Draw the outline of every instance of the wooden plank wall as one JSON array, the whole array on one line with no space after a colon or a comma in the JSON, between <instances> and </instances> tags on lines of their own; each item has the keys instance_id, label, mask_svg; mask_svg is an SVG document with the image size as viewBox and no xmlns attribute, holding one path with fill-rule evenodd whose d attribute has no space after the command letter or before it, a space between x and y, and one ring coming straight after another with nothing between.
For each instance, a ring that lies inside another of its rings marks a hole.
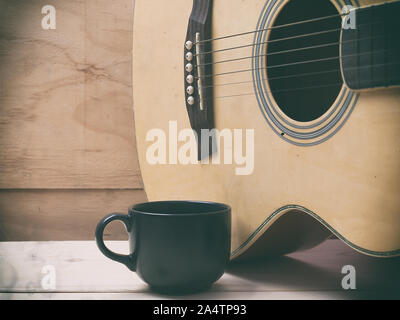
<instances>
[{"instance_id":1,"label":"wooden plank wall","mask_svg":"<svg viewBox=\"0 0 400 320\"><path fill-rule=\"evenodd\" d=\"M135 145L133 112L132 108L131 57L134 0L0 0L0 240L93 240L95 225L100 218L111 211L125 211L130 204L146 200L140 175ZM53 5L56 9L56 30L46 30L42 29L42 8L46 5ZM125 239L124 229L118 225L111 228L106 237L112 239Z\"/></svg>"}]
</instances>

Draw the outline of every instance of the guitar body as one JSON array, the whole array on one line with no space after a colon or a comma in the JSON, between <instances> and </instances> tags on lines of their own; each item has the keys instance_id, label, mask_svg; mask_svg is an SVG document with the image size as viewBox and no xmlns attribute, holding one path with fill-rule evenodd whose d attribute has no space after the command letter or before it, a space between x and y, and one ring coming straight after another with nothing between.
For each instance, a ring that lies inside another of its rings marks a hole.
<instances>
[{"instance_id":1,"label":"guitar body","mask_svg":"<svg viewBox=\"0 0 400 320\"><path fill-rule=\"evenodd\" d=\"M148 140L148 131L159 128L167 134L167 161L171 144L171 121L177 124L177 131L191 128L185 102L183 51L193 2L185 0L136 0L134 24L133 65L134 110L137 147L141 171L148 200L200 200L222 202L232 206L232 259L254 255L269 255L282 254L318 244L332 233L360 252L373 256L386 257L400 255L400 89L396 87L359 91L350 90L344 83L321 117L307 121L295 121L280 110L277 102L271 99L271 104L275 104L278 115L289 123L289 128L304 125L308 128L298 128L299 132L308 133L324 125L321 120L335 117L334 106L346 104L340 119L325 135L307 140L305 145L303 138L286 140L267 122L256 95L244 95L253 92L252 74L232 74L229 79L215 78L215 83L249 81L248 85L214 86L214 96L235 96L230 98L214 100L214 120L216 129L254 129L254 169L250 175L236 175L237 164L219 164L199 162L195 164L150 164L147 158L148 149L154 142ZM271 5L270 21L276 19L287 1L245 0L215 0L213 4L212 36L235 34L256 29L263 11ZM213 42L213 50L253 43L254 33L239 38L235 37ZM217 74L240 69L252 68L252 60L215 64L213 72ZM214 59L236 59L238 52L234 50L215 54ZM352 1L354 7L371 4L378 4L385 1ZM329 3L340 13L344 2L336 0ZM240 50L240 55L250 56L254 54L252 46Z\"/></svg>"}]
</instances>

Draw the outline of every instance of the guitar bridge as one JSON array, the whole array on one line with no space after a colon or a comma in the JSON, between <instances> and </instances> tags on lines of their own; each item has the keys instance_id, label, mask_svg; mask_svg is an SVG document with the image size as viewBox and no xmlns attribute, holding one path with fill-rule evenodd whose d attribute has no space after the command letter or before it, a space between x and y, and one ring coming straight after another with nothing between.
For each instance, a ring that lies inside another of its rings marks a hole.
<instances>
[{"instance_id":1,"label":"guitar bridge","mask_svg":"<svg viewBox=\"0 0 400 320\"><path fill-rule=\"evenodd\" d=\"M191 126L195 133L198 146L198 159L199 161L211 155L215 150L215 146L212 145L211 137L207 135L208 141L202 141L202 130L206 129L210 130L214 129L213 92L213 68L211 32L212 28L211 24L212 20L212 0L193 0L193 7L189 22L184 51L184 72L185 90L186 106Z\"/></svg>"}]
</instances>

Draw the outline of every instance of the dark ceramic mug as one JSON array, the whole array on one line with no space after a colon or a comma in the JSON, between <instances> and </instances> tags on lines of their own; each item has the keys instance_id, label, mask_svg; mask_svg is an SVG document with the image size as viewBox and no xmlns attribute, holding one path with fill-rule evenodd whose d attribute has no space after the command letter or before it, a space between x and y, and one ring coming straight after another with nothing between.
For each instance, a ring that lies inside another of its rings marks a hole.
<instances>
[{"instance_id":1,"label":"dark ceramic mug","mask_svg":"<svg viewBox=\"0 0 400 320\"><path fill-rule=\"evenodd\" d=\"M96 227L96 239L98 247L106 257L124 264L132 271L136 273L154 289L160 291L192 291L204 289L208 287L222 276L230 257L231 231L231 208L224 204L208 202L182 201L161 201L137 204L130 208L128 215L116 213L111 214L103 218ZM103 233L106 226L114 220L119 220L124 223L129 234L130 255L123 255L112 252L105 245L103 239Z\"/></svg>"}]
</instances>

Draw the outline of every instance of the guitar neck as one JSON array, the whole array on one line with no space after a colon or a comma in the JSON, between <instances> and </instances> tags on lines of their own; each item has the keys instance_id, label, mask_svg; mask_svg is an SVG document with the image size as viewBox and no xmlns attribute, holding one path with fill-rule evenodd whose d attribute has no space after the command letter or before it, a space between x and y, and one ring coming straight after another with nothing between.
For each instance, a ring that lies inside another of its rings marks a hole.
<instances>
[{"instance_id":1,"label":"guitar neck","mask_svg":"<svg viewBox=\"0 0 400 320\"><path fill-rule=\"evenodd\" d=\"M395 86L400 85L400 43L398 33L400 29L400 1L388 3L362 8L351 11L344 19L342 35L341 58L342 73L344 80L349 88L356 90L362 90L383 87Z\"/></svg>"}]
</instances>

